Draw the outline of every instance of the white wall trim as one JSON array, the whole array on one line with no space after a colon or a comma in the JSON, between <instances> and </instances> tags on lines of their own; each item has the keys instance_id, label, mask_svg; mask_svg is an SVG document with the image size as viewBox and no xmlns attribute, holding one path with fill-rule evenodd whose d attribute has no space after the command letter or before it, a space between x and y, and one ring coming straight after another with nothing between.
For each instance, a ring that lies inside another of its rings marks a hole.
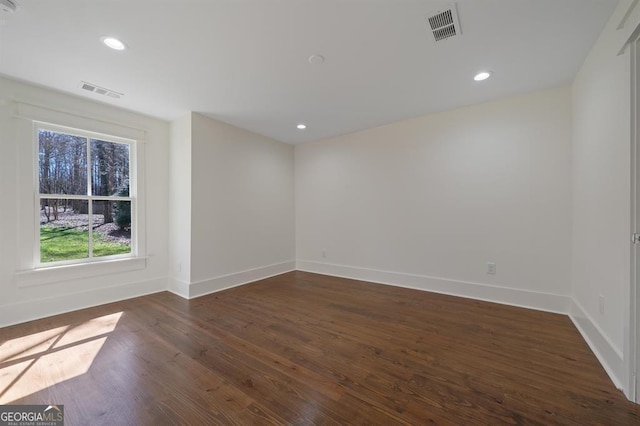
<instances>
[{"instance_id":1,"label":"white wall trim","mask_svg":"<svg viewBox=\"0 0 640 426\"><path fill-rule=\"evenodd\" d=\"M91 289L81 292L60 295L50 298L22 302L0 306L0 328L12 325L87 308L125 300L159 292L166 290L167 284L166 277L162 277L118 286L105 287L97 289Z\"/></svg>"},{"instance_id":2,"label":"white wall trim","mask_svg":"<svg viewBox=\"0 0 640 426\"><path fill-rule=\"evenodd\" d=\"M457 296L520 307L556 313L568 314L571 306L571 298L567 295L560 295L536 292L526 290L502 287L478 283L459 281L450 279L356 267L302 260L297 260L296 265L297 270L347 278L420 290Z\"/></svg>"},{"instance_id":3,"label":"white wall trim","mask_svg":"<svg viewBox=\"0 0 640 426\"><path fill-rule=\"evenodd\" d=\"M606 335L590 317L577 301L572 300L571 311L569 316L572 321L588 345L596 356L616 387L619 389L624 389L625 363L622 351L614 345Z\"/></svg>"},{"instance_id":4,"label":"white wall trim","mask_svg":"<svg viewBox=\"0 0 640 426\"><path fill-rule=\"evenodd\" d=\"M188 297L189 299L224 290L281 274L295 270L296 262L293 260L265 266L199 281L193 282L188 286ZM175 291L171 290L174 293L183 297L183 295Z\"/></svg>"},{"instance_id":5,"label":"white wall trim","mask_svg":"<svg viewBox=\"0 0 640 426\"><path fill-rule=\"evenodd\" d=\"M623 54L629 44L637 39L640 29L640 7L637 7L638 3L638 0L622 0L614 12L613 18L617 23L617 30L621 32L621 40L622 44L617 55Z\"/></svg>"},{"instance_id":6,"label":"white wall trim","mask_svg":"<svg viewBox=\"0 0 640 426\"><path fill-rule=\"evenodd\" d=\"M148 257L141 256L118 259L113 259L84 263L59 266L38 268L25 271L17 271L15 275L18 287L27 287L73 280L82 279L119 273L145 269L147 264Z\"/></svg>"},{"instance_id":7,"label":"white wall trim","mask_svg":"<svg viewBox=\"0 0 640 426\"><path fill-rule=\"evenodd\" d=\"M189 283L185 281L180 280L176 278L170 278L169 281L168 291L172 293L185 299L189 299Z\"/></svg>"},{"instance_id":8,"label":"white wall trim","mask_svg":"<svg viewBox=\"0 0 640 426\"><path fill-rule=\"evenodd\" d=\"M73 128L90 129L98 129L92 131L103 133L112 136L120 137L134 140L142 144L146 143L147 137L147 133L145 130L136 128L123 124L98 118L95 118L84 115L82 113L50 108L45 106L18 100L13 100L13 117L21 119L25 119Z\"/></svg>"},{"instance_id":9,"label":"white wall trim","mask_svg":"<svg viewBox=\"0 0 640 426\"><path fill-rule=\"evenodd\" d=\"M629 400L639 403L636 390L637 352L637 300L638 264L637 260L639 251L637 244L632 242L630 252L630 266L629 299L623 312L624 324L623 333L624 357L626 370L624 392ZM630 48L630 90L631 94L630 115L630 133L631 137L630 150L631 157L630 182L631 191L630 198L630 226L629 233L632 234L636 232L639 223L638 216L640 212L640 201L638 184L639 168L638 149L640 145L640 140L638 132L639 121L637 115L640 104L638 86L640 82L638 76L640 69L638 65L640 44L639 40L634 40Z\"/></svg>"}]
</instances>

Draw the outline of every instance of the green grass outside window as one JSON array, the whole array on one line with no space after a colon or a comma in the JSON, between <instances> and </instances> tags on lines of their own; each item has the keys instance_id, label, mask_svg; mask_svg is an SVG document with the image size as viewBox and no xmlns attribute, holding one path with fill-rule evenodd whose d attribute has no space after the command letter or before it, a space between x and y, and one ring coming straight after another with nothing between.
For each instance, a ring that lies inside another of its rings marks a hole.
<instances>
[{"instance_id":1,"label":"green grass outside window","mask_svg":"<svg viewBox=\"0 0 640 426\"><path fill-rule=\"evenodd\" d=\"M88 231L84 231L71 228L50 226L41 226L40 231L41 263L88 258L88 242L89 236ZM93 253L94 257L98 257L130 253L131 249L130 245L123 244L107 241L104 236L94 232L93 235Z\"/></svg>"}]
</instances>

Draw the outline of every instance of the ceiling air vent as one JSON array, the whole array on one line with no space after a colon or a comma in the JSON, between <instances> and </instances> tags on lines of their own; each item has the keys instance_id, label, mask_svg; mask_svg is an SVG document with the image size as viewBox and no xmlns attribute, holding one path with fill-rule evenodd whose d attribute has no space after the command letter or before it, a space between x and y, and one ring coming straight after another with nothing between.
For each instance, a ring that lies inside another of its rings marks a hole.
<instances>
[{"instance_id":1,"label":"ceiling air vent","mask_svg":"<svg viewBox=\"0 0 640 426\"><path fill-rule=\"evenodd\" d=\"M455 4L448 9L436 11L427 15L427 19L435 40L436 42L448 39L461 34L460 26Z\"/></svg>"},{"instance_id":2,"label":"ceiling air vent","mask_svg":"<svg viewBox=\"0 0 640 426\"><path fill-rule=\"evenodd\" d=\"M96 85L91 83L89 83L82 81L80 87L82 89L88 91L93 92L100 95L105 95L109 97L118 99L122 97L123 93L116 92Z\"/></svg>"}]
</instances>

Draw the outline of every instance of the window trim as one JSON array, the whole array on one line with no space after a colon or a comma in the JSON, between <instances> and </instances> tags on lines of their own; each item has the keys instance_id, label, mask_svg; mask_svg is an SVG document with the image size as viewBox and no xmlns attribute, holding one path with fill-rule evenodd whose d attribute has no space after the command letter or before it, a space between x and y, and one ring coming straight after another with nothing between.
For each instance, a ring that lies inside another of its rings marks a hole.
<instances>
[{"instance_id":1,"label":"window trim","mask_svg":"<svg viewBox=\"0 0 640 426\"><path fill-rule=\"evenodd\" d=\"M138 256L137 257L117 258L110 257L110 258L98 261L63 265L57 264L53 266L16 272L16 278L18 287L30 287L54 283L56 282L97 277L111 274L135 271L145 269L148 257Z\"/></svg>"},{"instance_id":2,"label":"window trim","mask_svg":"<svg viewBox=\"0 0 640 426\"><path fill-rule=\"evenodd\" d=\"M34 121L50 126L71 129L85 129L85 133L111 136L111 140L115 138L136 141L135 149L131 150L130 168L135 168L136 174L135 184L130 187L131 195L135 194L136 201L135 218L137 225L135 230L137 250L135 256L119 259L110 259L100 258L94 262L51 266L36 269L34 253L34 235L39 233L39 225L36 229L33 219L35 196L17 197L18 202L17 207L18 222L16 227L17 247L17 264L14 277L16 285L21 288L42 285L52 286L64 281L79 280L94 277L104 277L116 274L146 269L148 257L146 243L146 196L145 192L146 180L146 147L148 131L134 124L113 120L109 118L85 115L81 112L63 108L55 108L27 101L17 99L10 102L15 128L14 138L25 143L17 143L17 157L18 165L16 177L17 181L16 193L29 194L37 187L38 179L34 180L34 175L37 171L37 157L34 153Z\"/></svg>"},{"instance_id":3,"label":"window trim","mask_svg":"<svg viewBox=\"0 0 640 426\"><path fill-rule=\"evenodd\" d=\"M33 248L34 269L45 269L54 267L96 263L113 260L133 258L137 257L138 252L137 247L137 173L136 160L137 140L130 139L58 125L55 125L34 120L33 122L34 192L35 197L34 204L35 236ZM131 234L131 253L94 257L92 247L92 232L89 233L89 257L85 258L50 262L42 262L40 242L40 205L42 199L56 199L60 200L71 199L86 200L88 204L89 214L91 214L93 206L93 201L102 201L107 200L131 202L132 229ZM113 143L126 144L129 148L129 197L109 196L97 196L91 195L91 186L87 183L87 195L55 194L41 194L39 183L39 135L39 131L48 131L85 138L87 145L87 172L90 176L91 160L89 153L91 140L99 140Z\"/></svg>"}]
</instances>

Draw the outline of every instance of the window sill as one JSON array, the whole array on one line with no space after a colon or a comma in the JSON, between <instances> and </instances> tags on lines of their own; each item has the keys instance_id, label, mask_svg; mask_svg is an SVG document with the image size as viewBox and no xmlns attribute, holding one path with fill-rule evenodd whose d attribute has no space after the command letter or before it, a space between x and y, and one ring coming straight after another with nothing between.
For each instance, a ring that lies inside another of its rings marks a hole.
<instances>
[{"instance_id":1,"label":"window sill","mask_svg":"<svg viewBox=\"0 0 640 426\"><path fill-rule=\"evenodd\" d=\"M24 271L20 271L16 273L16 279L18 287L27 287L54 283L62 281L74 280L92 277L108 275L145 269L146 267L147 257L136 257L134 258L118 259L105 261L62 266L48 267Z\"/></svg>"}]
</instances>

